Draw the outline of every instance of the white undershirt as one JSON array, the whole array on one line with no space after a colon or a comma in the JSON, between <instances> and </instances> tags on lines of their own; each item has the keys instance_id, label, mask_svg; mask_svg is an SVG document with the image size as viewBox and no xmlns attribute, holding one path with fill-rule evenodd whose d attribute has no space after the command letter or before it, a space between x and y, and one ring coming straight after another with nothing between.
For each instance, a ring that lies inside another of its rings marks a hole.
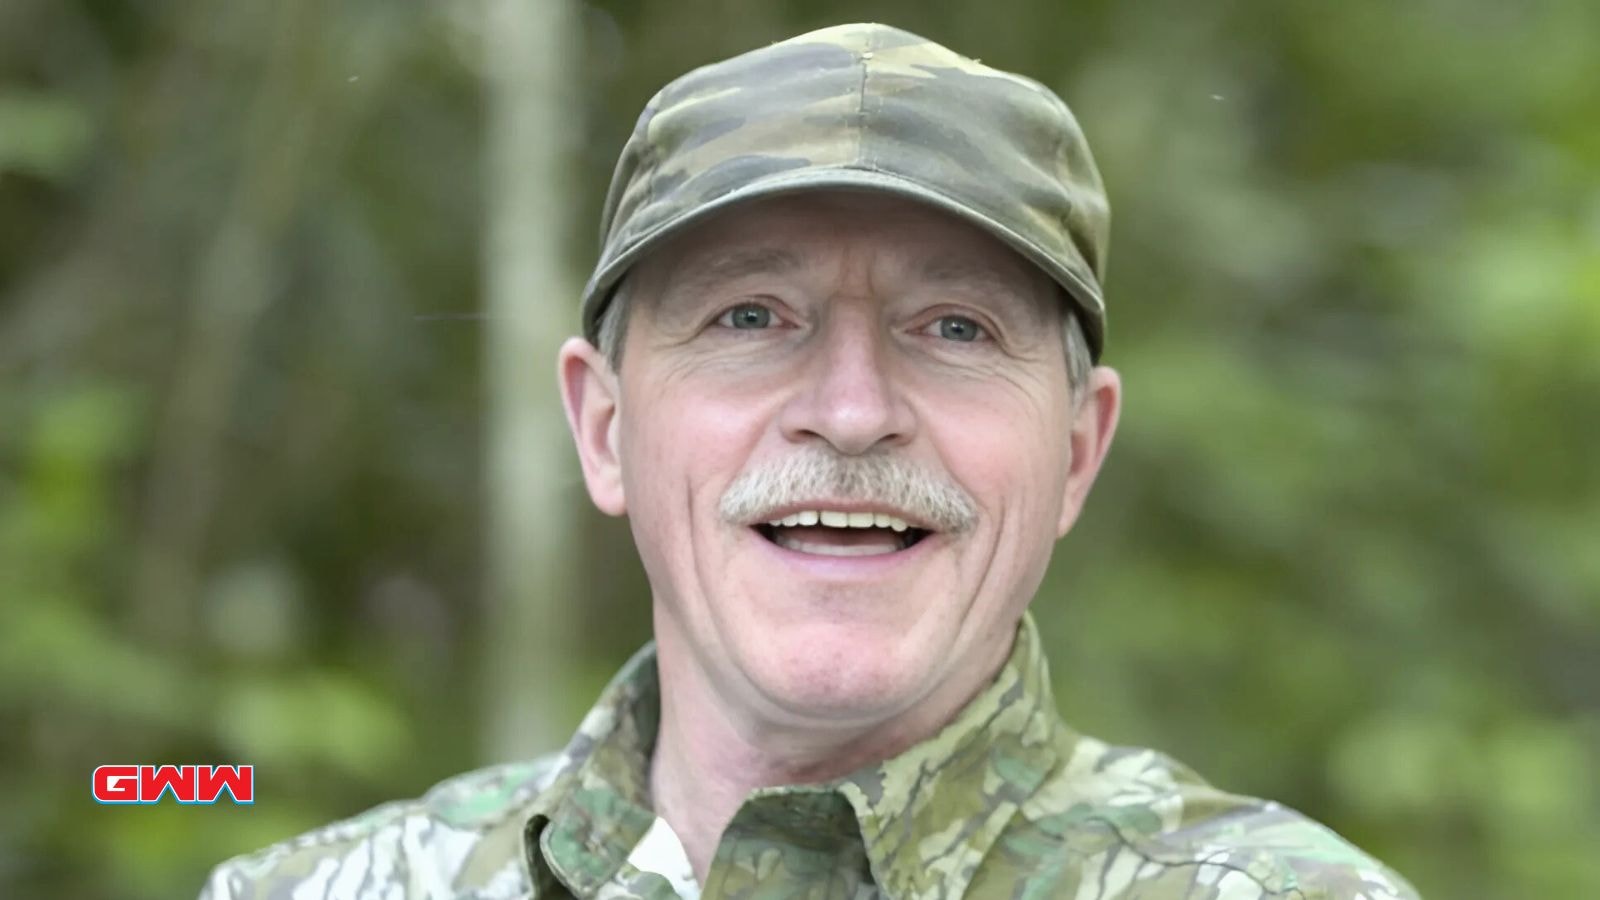
<instances>
[{"instance_id":1,"label":"white undershirt","mask_svg":"<svg viewBox=\"0 0 1600 900\"><path fill-rule=\"evenodd\" d=\"M658 816L628 856L627 862L639 871L657 874L663 876L682 900L699 900L701 891L686 852L679 838L666 822Z\"/></svg>"}]
</instances>

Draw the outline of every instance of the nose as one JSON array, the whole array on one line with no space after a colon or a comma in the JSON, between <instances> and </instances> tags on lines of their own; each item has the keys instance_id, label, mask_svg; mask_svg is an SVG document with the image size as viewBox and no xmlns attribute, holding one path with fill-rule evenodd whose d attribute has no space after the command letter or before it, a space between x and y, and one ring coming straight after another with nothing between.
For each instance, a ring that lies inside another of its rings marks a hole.
<instances>
[{"instance_id":1,"label":"nose","mask_svg":"<svg viewBox=\"0 0 1600 900\"><path fill-rule=\"evenodd\" d=\"M805 361L800 388L782 410L779 423L786 437L798 443L820 438L843 454L858 455L883 447L908 443L916 429L916 415L893 371L892 351L876 317L869 308L837 313L814 339L813 349Z\"/></svg>"}]
</instances>

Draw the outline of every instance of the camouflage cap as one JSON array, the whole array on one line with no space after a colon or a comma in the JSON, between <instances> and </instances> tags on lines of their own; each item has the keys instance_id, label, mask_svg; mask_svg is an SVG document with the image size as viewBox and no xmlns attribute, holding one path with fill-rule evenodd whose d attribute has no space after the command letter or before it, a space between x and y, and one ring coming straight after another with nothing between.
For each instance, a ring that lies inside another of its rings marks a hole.
<instances>
[{"instance_id":1,"label":"camouflage cap","mask_svg":"<svg viewBox=\"0 0 1600 900\"><path fill-rule=\"evenodd\" d=\"M718 209L756 197L818 189L856 189L891 193L930 204L977 225L1015 249L1059 282L1078 308L1093 357L1098 360L1104 339L1104 303L1100 285L1108 242L1109 206L1084 134L1061 98L1033 80L983 65L919 36L878 24L851 24L822 29L694 70L664 87L647 105L623 151L611 183L601 221L602 252L581 300L584 333L593 342L609 295L630 267L663 239Z\"/></svg>"}]
</instances>

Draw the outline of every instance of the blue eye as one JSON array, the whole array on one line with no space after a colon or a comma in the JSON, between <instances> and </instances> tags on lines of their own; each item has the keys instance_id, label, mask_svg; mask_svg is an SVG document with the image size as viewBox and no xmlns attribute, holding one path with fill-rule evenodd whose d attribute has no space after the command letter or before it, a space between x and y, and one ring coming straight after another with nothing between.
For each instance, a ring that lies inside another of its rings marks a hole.
<instances>
[{"instance_id":1,"label":"blue eye","mask_svg":"<svg viewBox=\"0 0 1600 900\"><path fill-rule=\"evenodd\" d=\"M958 342L974 342L985 336L983 328L974 320L965 316L949 315L940 318L936 323L939 336L947 340Z\"/></svg>"},{"instance_id":2,"label":"blue eye","mask_svg":"<svg viewBox=\"0 0 1600 900\"><path fill-rule=\"evenodd\" d=\"M745 304L734 307L723 313L718 320L718 324L724 327L747 330L768 328L772 323L773 318L771 310L761 306L752 304Z\"/></svg>"}]
</instances>

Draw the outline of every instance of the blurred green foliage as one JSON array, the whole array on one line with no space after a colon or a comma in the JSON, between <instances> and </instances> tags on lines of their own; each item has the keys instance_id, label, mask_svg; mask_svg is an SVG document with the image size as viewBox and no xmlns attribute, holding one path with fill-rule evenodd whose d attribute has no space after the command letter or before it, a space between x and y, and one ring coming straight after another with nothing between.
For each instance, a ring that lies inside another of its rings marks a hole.
<instances>
[{"instance_id":1,"label":"blurred green foliage","mask_svg":"<svg viewBox=\"0 0 1600 900\"><path fill-rule=\"evenodd\" d=\"M1303 808L1396 865L1432 897L1600 896L1600 115L1600 5L1588 2L1262 0L965 4L610 0L581 8L583 70L571 73L577 115L565 140L584 207L563 241L580 275L614 156L653 89L692 66L821 25L866 18L895 23L1049 84L1069 100L1090 135L1115 207L1108 356L1129 388L1121 435L1081 526L1064 542L1036 607L1067 718L1091 734L1170 750L1222 785ZM7 0L0 4L0 762L0 895L97 898L187 896L211 863L482 763L480 672L483 368L478 307L483 249L481 13L474 4ZM586 646L574 648L573 722L613 667L647 635L647 592L622 526L587 510L574 467L559 471L580 545ZM88 773L102 762L254 762L259 801L251 807L101 807L89 800ZM528 297L575 323L574 297Z\"/></svg>"}]
</instances>

